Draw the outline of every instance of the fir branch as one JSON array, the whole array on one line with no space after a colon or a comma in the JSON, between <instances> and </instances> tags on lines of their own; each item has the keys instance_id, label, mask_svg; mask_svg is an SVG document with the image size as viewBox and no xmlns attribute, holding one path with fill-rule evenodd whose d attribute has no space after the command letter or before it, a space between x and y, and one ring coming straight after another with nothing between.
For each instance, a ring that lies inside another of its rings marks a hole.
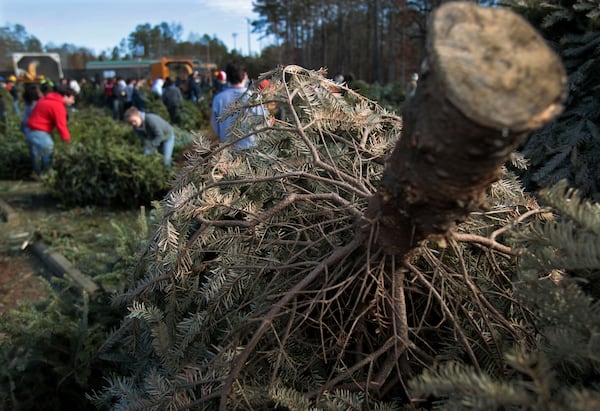
<instances>
[{"instance_id":1,"label":"fir branch","mask_svg":"<svg viewBox=\"0 0 600 411\"><path fill-rule=\"evenodd\" d=\"M517 405L530 405L535 403L535 397L531 395L525 384L521 386L506 382L496 381L488 376L459 363L450 362L424 372L410 383L412 394L418 396L432 394L438 397L445 397L444 409L483 410L495 409Z\"/></svg>"}]
</instances>

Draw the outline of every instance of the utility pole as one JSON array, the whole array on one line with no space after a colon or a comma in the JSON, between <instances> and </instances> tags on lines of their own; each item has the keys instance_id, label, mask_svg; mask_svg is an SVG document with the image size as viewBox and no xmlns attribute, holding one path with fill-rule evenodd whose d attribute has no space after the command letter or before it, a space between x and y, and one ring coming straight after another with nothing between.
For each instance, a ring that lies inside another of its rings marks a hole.
<instances>
[{"instance_id":1,"label":"utility pole","mask_svg":"<svg viewBox=\"0 0 600 411\"><path fill-rule=\"evenodd\" d=\"M251 56L251 32L250 28L251 22L250 18L246 18L247 23L247 27L248 45L248 56Z\"/></svg>"}]
</instances>

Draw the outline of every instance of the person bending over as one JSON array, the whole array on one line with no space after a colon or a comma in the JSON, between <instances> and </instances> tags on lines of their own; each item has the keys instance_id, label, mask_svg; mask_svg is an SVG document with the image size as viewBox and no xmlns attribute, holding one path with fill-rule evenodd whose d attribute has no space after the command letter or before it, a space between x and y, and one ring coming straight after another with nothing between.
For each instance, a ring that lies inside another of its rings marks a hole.
<instances>
[{"instance_id":1,"label":"person bending over","mask_svg":"<svg viewBox=\"0 0 600 411\"><path fill-rule=\"evenodd\" d=\"M163 157L163 164L168 167L172 165L172 156L174 145L174 130L172 126L160 116L152 113L147 113L140 111L135 107L130 107L124 114L125 119L134 129L140 138L143 146L144 154L149 154L157 150Z\"/></svg>"},{"instance_id":2,"label":"person bending over","mask_svg":"<svg viewBox=\"0 0 600 411\"><path fill-rule=\"evenodd\" d=\"M67 107L74 105L76 92L68 87L59 87L55 90L40 98L33 108L25 124L26 136L29 145L33 168L36 174L40 175L46 172L51 168L52 156L54 148L54 142L52 137L52 133L54 129L58 130L59 135L65 143L70 143L71 137L67 124Z\"/></svg>"}]
</instances>

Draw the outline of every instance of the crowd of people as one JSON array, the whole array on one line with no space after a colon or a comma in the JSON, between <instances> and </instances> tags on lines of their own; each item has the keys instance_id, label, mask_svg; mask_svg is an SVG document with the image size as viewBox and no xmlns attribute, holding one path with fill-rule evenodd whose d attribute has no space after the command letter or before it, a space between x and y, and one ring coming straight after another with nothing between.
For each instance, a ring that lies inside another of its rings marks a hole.
<instances>
[{"instance_id":1,"label":"crowd of people","mask_svg":"<svg viewBox=\"0 0 600 411\"><path fill-rule=\"evenodd\" d=\"M55 130L64 143L70 143L71 137L68 126L69 111L75 110L76 97L89 90L101 90L114 120L128 123L139 137L145 154L157 152L163 156L163 164L167 167L171 166L174 143L174 127L181 122L181 112L186 98L193 103L209 102L211 109L211 128L221 143L229 144L234 149L248 149L257 145L253 133L240 128L233 132L232 126L236 120L236 116L226 112L232 103L249 97L247 92L250 81L245 67L241 59L228 63L224 71L215 71L208 79L197 72L191 73L185 80L169 78L145 79L124 78L118 76L106 78L100 81L83 78L79 81L69 78L62 79L56 84L49 80L43 80L39 82L18 84L13 75L3 85L9 92L12 98L12 111L22 117L21 128L29 147L34 174L41 175L51 169L54 144L53 134ZM162 100L168 113L168 120L148 111L148 93L153 93ZM251 115L263 116L265 111L260 104L246 111ZM4 117L8 106L0 97L0 112Z\"/></svg>"}]
</instances>

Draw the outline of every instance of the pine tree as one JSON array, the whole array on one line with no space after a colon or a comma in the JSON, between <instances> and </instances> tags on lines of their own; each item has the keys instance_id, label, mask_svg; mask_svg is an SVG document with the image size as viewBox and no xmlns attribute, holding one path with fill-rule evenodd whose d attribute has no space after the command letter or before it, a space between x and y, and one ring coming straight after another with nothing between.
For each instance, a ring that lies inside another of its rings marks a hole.
<instances>
[{"instance_id":1,"label":"pine tree","mask_svg":"<svg viewBox=\"0 0 600 411\"><path fill-rule=\"evenodd\" d=\"M520 0L507 2L507 5L526 17L544 36L562 58L569 77L569 95L564 112L558 120L532 134L521 150L530 160L530 166L524 174L524 181L531 190L552 186L560 180L566 179L571 187L577 187L583 195L599 200L597 194L600 189L600 151L597 144L600 139L600 114L598 110L598 102L600 95L600 6L597 2L585 0L553 1Z\"/></svg>"},{"instance_id":2,"label":"pine tree","mask_svg":"<svg viewBox=\"0 0 600 411\"><path fill-rule=\"evenodd\" d=\"M530 130L551 119L559 109L565 81L559 62L525 23L507 11L483 10L472 4L449 4L434 23L430 65L404 120L348 89L326 79L324 73L293 66L281 67L265 74L272 87L251 94L248 104L278 105L273 118L248 115L241 105L232 109L241 114L235 132L238 139L254 133L261 144L256 150L236 152L223 145L211 151L208 141L199 140L185 168L161 205L161 217L135 273L136 286L120 296L130 310L115 346L130 350L129 371L111 379L107 387L93 396L97 404L115 409L293 409L394 409L408 400L405 383L424 368L444 358L460 359L477 369L500 375L505 371L504 345L515 340L526 340L528 329L521 325L528 314L511 298L511 249L497 242L491 227L515 220L535 203L523 195L509 175L494 187L487 210L480 210L487 186L500 176L504 161ZM537 55L524 68L515 63L515 72L493 64L471 79L462 75L492 58L485 52L515 45L507 40L526 37L527 52ZM509 93L513 73L532 73L538 65L549 71L534 93ZM508 99L500 103L474 93L469 81L490 81L482 89ZM516 29L499 37L500 31L486 31L495 25ZM490 25L460 24L482 18ZM464 52L480 34L484 41ZM458 231L451 230L478 209ZM444 148L462 157L443 156ZM455 23L461 28L449 35Z\"/></svg>"},{"instance_id":3,"label":"pine tree","mask_svg":"<svg viewBox=\"0 0 600 411\"><path fill-rule=\"evenodd\" d=\"M586 1L554 2L510 1L509 5L524 15L537 27L560 54L569 74L569 95L565 111L559 119L534 133L524 146L523 153L531 158L531 167L523 174L530 188L555 185L539 192L540 200L546 205L545 218L518 225L512 233L513 245L523 250L515 283L515 296L532 316L530 320L534 345L518 342L505 355L508 365L507 372L501 378L490 376L458 362L447 362L413 380L411 386L413 395L431 395L438 399L438 409L479 409L588 410L600 408L599 359L597 354L599 323L599 258L598 239L600 212L598 204L582 197L598 198L597 139L598 110L594 102L598 97L598 4Z\"/></svg>"},{"instance_id":4,"label":"pine tree","mask_svg":"<svg viewBox=\"0 0 600 411\"><path fill-rule=\"evenodd\" d=\"M124 364L123 353L106 345L119 336L112 334L123 315L124 307L111 305L109 294L100 291L92 297L67 278L52 277L46 284L46 297L38 302L25 301L15 308L1 314L0 329L0 410L32 410L59 411L72 409L82 411L96 409L85 394L91 390L102 386L108 376L117 370L111 367ZM111 272L93 277L95 282L117 286L125 284L129 267L136 258L140 246L147 238L147 222L145 214L141 213L136 227L114 224L118 228L116 250L120 258L111 268ZM126 372L124 368L118 372Z\"/></svg>"},{"instance_id":5,"label":"pine tree","mask_svg":"<svg viewBox=\"0 0 600 411\"><path fill-rule=\"evenodd\" d=\"M503 376L492 376L455 361L443 363L436 368L425 372L411 383L413 395L433 395L439 399L438 409L453 410L525 409L538 410L591 410L600 408L600 358L598 351L600 332L600 289L597 284L600 277L600 205L581 198L578 192L568 188L565 180L555 186L540 193L541 200L546 206L546 217L518 224L511 236L515 247L523 250L519 266L519 276L515 282L515 296L532 316L531 321L534 345L517 341L513 348L505 353L507 369Z\"/></svg>"}]
</instances>

